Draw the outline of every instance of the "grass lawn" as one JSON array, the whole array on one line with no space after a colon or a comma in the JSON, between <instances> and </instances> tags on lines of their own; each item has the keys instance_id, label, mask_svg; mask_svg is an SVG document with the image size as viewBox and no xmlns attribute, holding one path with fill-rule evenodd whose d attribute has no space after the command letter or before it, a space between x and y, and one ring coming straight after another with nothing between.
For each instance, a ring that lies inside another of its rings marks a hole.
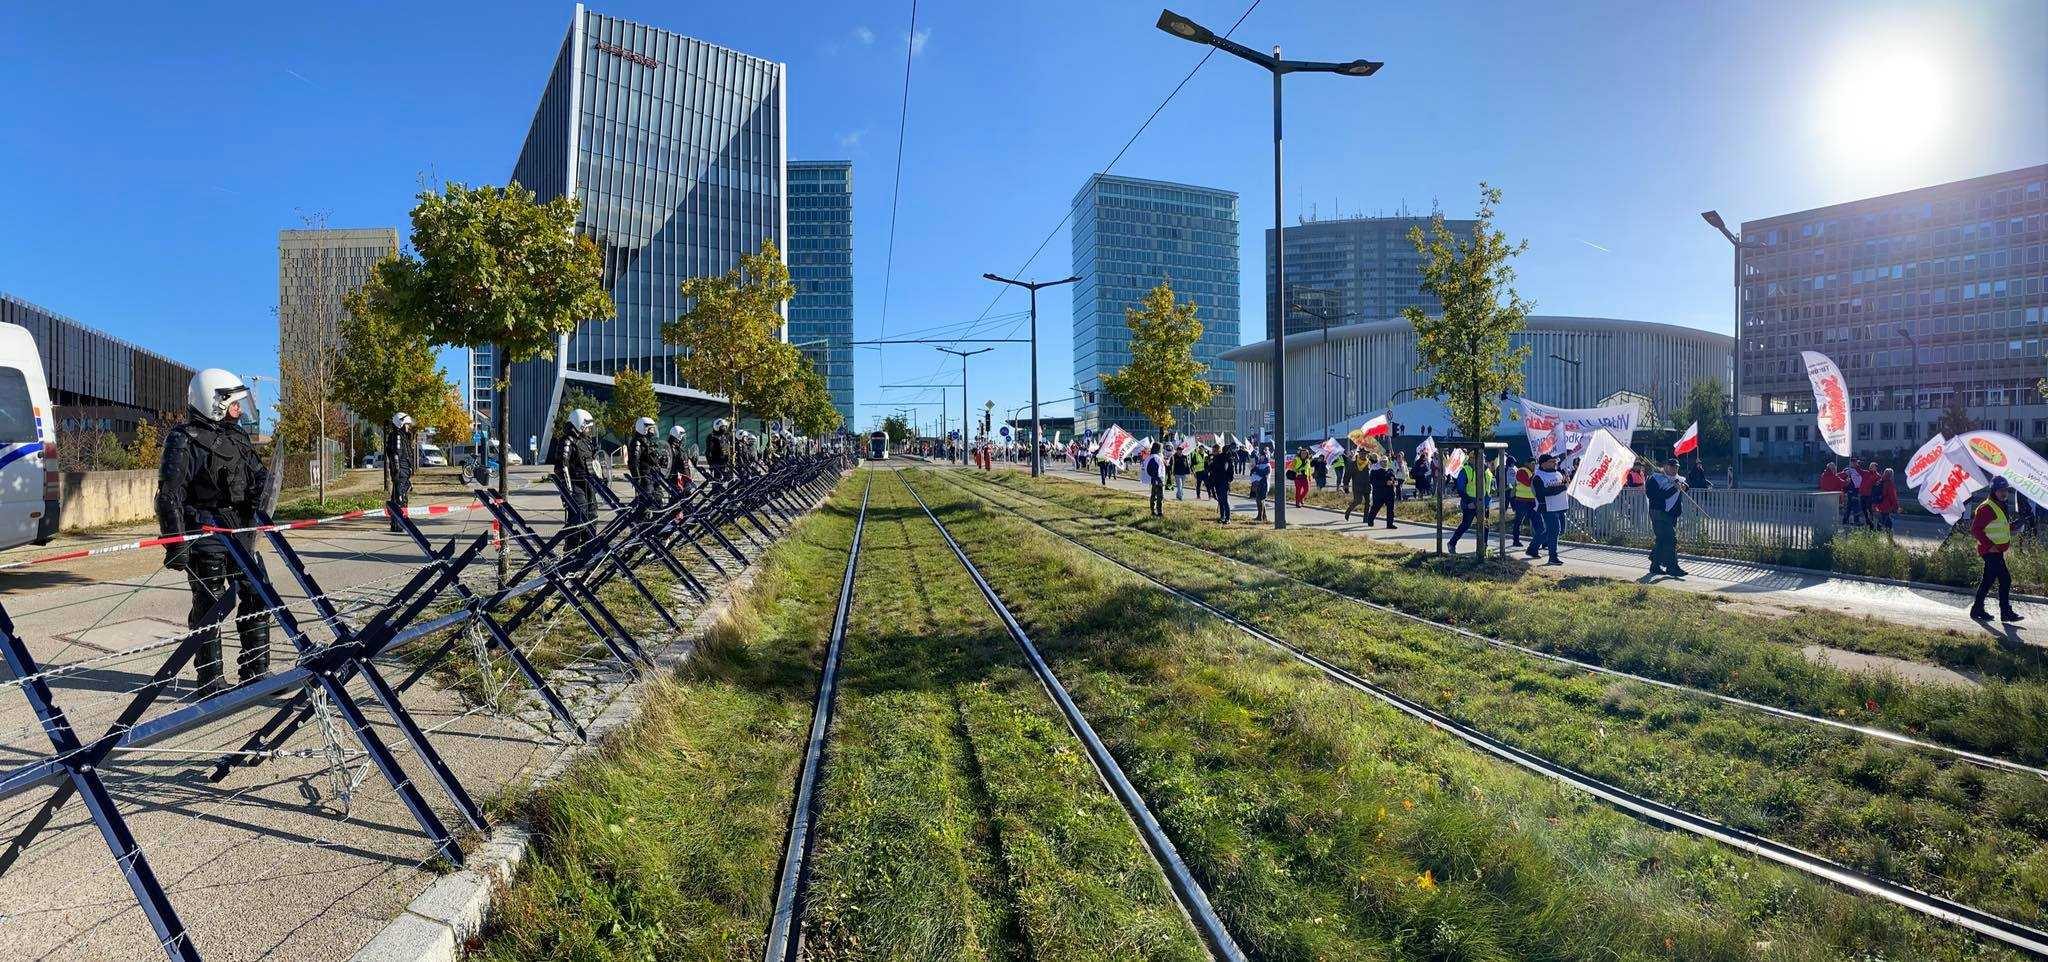
<instances>
[{"instance_id":1,"label":"grass lawn","mask_svg":"<svg viewBox=\"0 0 2048 962\"><path fill-rule=\"evenodd\" d=\"M1119 804L1104 789L1086 756L998 621L900 482L885 472L872 472L875 483L842 664L840 695L826 763L807 915L807 954L813 958L889 958L1200 959L1204 953Z\"/></svg>"},{"instance_id":2,"label":"grass lawn","mask_svg":"<svg viewBox=\"0 0 2048 962\"><path fill-rule=\"evenodd\" d=\"M2037 765L2048 761L2048 648L2006 645L1989 635L1925 630L1816 610L1778 618L1737 613L1723 598L1599 578L1552 579L1533 572L1517 557L1476 564L1467 557L1445 558L1304 527L1279 532L1247 523L1219 527L1209 506L1169 501L1165 519L1149 518L1142 496L1058 481L1035 481L1011 472L986 479L1130 527L1159 533L1352 595L1575 659L1791 708L1881 726ZM1986 680L1981 689L1915 684L1891 675L1852 673L1807 661L1798 650L1808 644L1916 660L1976 673Z\"/></svg>"},{"instance_id":3,"label":"grass lawn","mask_svg":"<svg viewBox=\"0 0 2048 962\"><path fill-rule=\"evenodd\" d=\"M1273 650L932 477L919 486L1010 603L1152 806L1241 943L1256 957L1271 959L1944 959L2009 957L1948 927L1793 876L1714 844L1653 830L1541 778L1507 767L1326 679Z\"/></svg>"},{"instance_id":4,"label":"grass lawn","mask_svg":"<svg viewBox=\"0 0 2048 962\"><path fill-rule=\"evenodd\" d=\"M536 839L514 886L500 900L472 957L495 960L572 959L748 959L760 956L816 683L816 657L827 635L859 501L859 486L843 483L828 505L806 517L758 563L755 583L710 633L680 676L652 687L642 718L563 779L512 806L528 818Z\"/></svg>"},{"instance_id":5,"label":"grass lawn","mask_svg":"<svg viewBox=\"0 0 2048 962\"><path fill-rule=\"evenodd\" d=\"M1640 793L1872 872L2031 924L2042 923L2048 878L2048 783L2037 777L1997 772L1871 741L1845 732L1772 719L1739 708L1642 684L1610 679L1484 646L1213 557L1174 547L1144 533L1082 521L1057 520L1054 528L1337 664L1527 750ZM1007 492L995 492L1000 509L1043 520L1074 517L1058 505L1034 504ZM969 486L991 491L989 483L973 478Z\"/></svg>"}]
</instances>

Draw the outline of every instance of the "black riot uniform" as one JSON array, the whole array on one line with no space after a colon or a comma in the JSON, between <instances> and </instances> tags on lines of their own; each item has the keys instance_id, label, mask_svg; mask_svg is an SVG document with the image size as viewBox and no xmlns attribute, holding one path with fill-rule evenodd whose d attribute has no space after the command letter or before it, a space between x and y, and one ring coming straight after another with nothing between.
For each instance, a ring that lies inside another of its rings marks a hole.
<instances>
[{"instance_id":1,"label":"black riot uniform","mask_svg":"<svg viewBox=\"0 0 2048 962\"><path fill-rule=\"evenodd\" d=\"M238 424L211 421L194 412L188 422L173 429L165 439L155 506L162 534L198 531L204 524L240 528L252 524L269 476L250 440ZM207 629L197 636L198 679L203 690L216 691L225 687L219 622L206 623L206 616L226 591L237 595L238 677L244 683L267 675L269 666L270 617L258 593L217 536L168 546L165 567L185 571L192 597L187 627ZM254 534L236 535L261 575L262 559L254 550Z\"/></svg>"},{"instance_id":2,"label":"black riot uniform","mask_svg":"<svg viewBox=\"0 0 2048 962\"><path fill-rule=\"evenodd\" d=\"M591 471L591 462L596 455L592 439L565 426L557 430L551 443L548 461L564 492L565 524L578 526L568 535L565 543L572 550L579 549L593 537L592 528L595 522L596 485L600 482Z\"/></svg>"},{"instance_id":3,"label":"black riot uniform","mask_svg":"<svg viewBox=\"0 0 2048 962\"><path fill-rule=\"evenodd\" d=\"M636 492L641 498L656 501L662 500L663 487L660 478L667 469L667 452L660 440L652 435L642 434L636 431L629 438L627 449L627 468Z\"/></svg>"},{"instance_id":4,"label":"black riot uniform","mask_svg":"<svg viewBox=\"0 0 2048 962\"><path fill-rule=\"evenodd\" d=\"M413 474L417 463L417 451L415 443L415 433L410 426L403 428L387 426L385 436L383 457L391 483L391 502L401 510L408 507ZM401 528L394 517L390 522L390 531L397 532Z\"/></svg>"},{"instance_id":5,"label":"black riot uniform","mask_svg":"<svg viewBox=\"0 0 2048 962\"><path fill-rule=\"evenodd\" d=\"M730 427L714 428L707 438L705 455L713 481L723 480L729 473L734 455L734 437Z\"/></svg>"},{"instance_id":6,"label":"black riot uniform","mask_svg":"<svg viewBox=\"0 0 2048 962\"><path fill-rule=\"evenodd\" d=\"M689 491L691 482L690 471L690 459L686 439L671 435L666 441L668 462L668 470L674 478L681 491L686 495Z\"/></svg>"}]
</instances>

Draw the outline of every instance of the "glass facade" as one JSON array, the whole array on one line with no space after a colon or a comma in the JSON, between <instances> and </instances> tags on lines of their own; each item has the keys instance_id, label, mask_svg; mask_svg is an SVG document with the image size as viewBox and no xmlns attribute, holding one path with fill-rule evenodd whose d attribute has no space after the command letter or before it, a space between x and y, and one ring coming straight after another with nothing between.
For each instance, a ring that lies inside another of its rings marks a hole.
<instances>
[{"instance_id":1,"label":"glass facade","mask_svg":"<svg viewBox=\"0 0 2048 962\"><path fill-rule=\"evenodd\" d=\"M852 163L848 161L801 161L788 164L790 243L787 258L796 293L789 306L788 340L801 348L825 380L840 415L849 429L854 422L852 335L853 329Z\"/></svg>"},{"instance_id":2,"label":"glass facade","mask_svg":"<svg viewBox=\"0 0 2048 962\"><path fill-rule=\"evenodd\" d=\"M1911 452L1957 394L1976 423L2038 444L2048 438L2048 409L2037 389L2048 363L2048 164L1744 223L1740 265L1742 426L1753 455L1776 459L1809 459L1820 456L1812 422L1812 394L1799 352L1812 349L1836 360L1850 387L1856 448Z\"/></svg>"},{"instance_id":3,"label":"glass facade","mask_svg":"<svg viewBox=\"0 0 2048 962\"><path fill-rule=\"evenodd\" d=\"M310 229L278 231L279 287L278 303L280 374L295 371L313 377L322 352L340 348L338 328L345 311L343 296L366 282L375 263L399 250L396 227L361 229Z\"/></svg>"},{"instance_id":4,"label":"glass facade","mask_svg":"<svg viewBox=\"0 0 2048 962\"><path fill-rule=\"evenodd\" d=\"M699 437L723 402L680 381L672 349L661 341L661 326L690 308L678 291L684 278L725 273L769 239L785 250L785 66L672 33L586 11L579 5L555 63L512 177L545 200L572 193L581 203L576 232L595 241L603 253L603 276L618 316L585 323L563 341L556 357L513 366L507 432L515 442L536 434L545 448L554 410L567 384L604 397L615 372L628 367L650 373L663 403L663 427L679 422Z\"/></svg>"},{"instance_id":5,"label":"glass facade","mask_svg":"<svg viewBox=\"0 0 2048 962\"><path fill-rule=\"evenodd\" d=\"M487 423L492 416L492 409L495 399L493 380L495 376L494 348L486 346L470 350L469 367L469 403L471 408L484 418Z\"/></svg>"},{"instance_id":6,"label":"glass facade","mask_svg":"<svg viewBox=\"0 0 2048 962\"><path fill-rule=\"evenodd\" d=\"M1237 194L1233 191L1125 177L1095 176L1075 195L1071 232L1073 273L1081 278L1073 290L1073 374L1077 393L1095 391L1095 403L1076 402L1077 429L1090 430L1117 424L1141 438L1161 433L1149 420L1131 411L1101 389L1102 378L1130 363L1129 334L1124 311L1136 305L1162 280L1171 280L1177 299L1193 301L1205 330L1194 350L1196 359L1211 366L1206 376L1214 389L1211 403L1183 420L1180 426L1191 433L1232 430L1236 385L1235 365L1219 356L1238 344L1240 329L1240 274Z\"/></svg>"},{"instance_id":7,"label":"glass facade","mask_svg":"<svg viewBox=\"0 0 2048 962\"><path fill-rule=\"evenodd\" d=\"M1429 229L1430 217L1401 216L1348 218L1304 223L1285 229L1287 284L1291 302L1328 316L1336 323L1357 323L1397 318L1404 307L1416 307L1433 313L1441 310L1441 303L1419 289L1421 257L1407 235L1412 228ZM1323 321L1314 315L1289 310L1286 333L1321 329ZM1264 232L1266 290L1274 290L1273 230ZM1446 227L1454 233L1469 237L1476 221L1446 219Z\"/></svg>"},{"instance_id":8,"label":"glass facade","mask_svg":"<svg viewBox=\"0 0 2048 962\"><path fill-rule=\"evenodd\" d=\"M38 349L60 432L111 431L130 438L139 424L165 416L181 419L187 407L186 393L195 369L88 327L78 321L0 291L0 322L27 328Z\"/></svg>"}]
</instances>

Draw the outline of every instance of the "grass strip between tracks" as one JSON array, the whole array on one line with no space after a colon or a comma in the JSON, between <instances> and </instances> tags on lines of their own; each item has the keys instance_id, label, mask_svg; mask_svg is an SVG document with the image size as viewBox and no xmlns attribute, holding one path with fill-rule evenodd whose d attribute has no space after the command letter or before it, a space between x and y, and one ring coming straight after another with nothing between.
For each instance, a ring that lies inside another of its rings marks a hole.
<instances>
[{"instance_id":1,"label":"grass strip between tracks","mask_svg":"<svg viewBox=\"0 0 2048 962\"><path fill-rule=\"evenodd\" d=\"M842 662L839 701L827 754L805 925L807 958L891 958L1200 959L1204 953L1120 805L1106 792L1079 744L929 520L893 478L874 486Z\"/></svg>"},{"instance_id":2,"label":"grass strip between tracks","mask_svg":"<svg viewBox=\"0 0 2048 962\"><path fill-rule=\"evenodd\" d=\"M1150 519L1141 497L1130 493L1005 473L988 479L1138 529L1159 532L1266 568L1415 614L1579 660L1806 712L1828 714L2034 765L2048 764L2048 648L2006 645L1991 637L1922 629L1814 610L1776 618L1730 611L1725 598L1592 577L1555 579L1534 573L1517 556L1477 564L1467 557L1443 558L1305 526L1276 532L1241 515L1229 527L1216 524L1214 502L1168 502L1165 519ZM1977 688L1912 683L1895 675L1845 671L1805 660L1799 649L1809 644L1926 662L1983 674L1986 682Z\"/></svg>"},{"instance_id":3,"label":"grass strip between tracks","mask_svg":"<svg viewBox=\"0 0 2048 962\"><path fill-rule=\"evenodd\" d=\"M1776 869L1712 843L1657 832L1542 779L1506 768L1365 699L1064 543L929 477L919 486L1017 612L1140 787L1247 951L1264 958L1596 958L1945 959L2007 956L1972 942L1968 934Z\"/></svg>"},{"instance_id":4,"label":"grass strip between tracks","mask_svg":"<svg viewBox=\"0 0 2048 962\"><path fill-rule=\"evenodd\" d=\"M842 484L828 504L805 517L757 562L754 581L713 628L678 677L651 685L640 719L560 780L516 804L535 832L534 845L513 887L501 897L471 958L494 960L699 958L759 958L816 680L816 659L828 632L859 501L859 486ZM645 628L659 622L636 598L619 600L615 612Z\"/></svg>"},{"instance_id":5,"label":"grass strip between tracks","mask_svg":"<svg viewBox=\"0 0 2048 962\"><path fill-rule=\"evenodd\" d=\"M1380 612L1334 600L1318 591L1125 529L1069 520L1070 510L991 490L1001 508L1050 523L1054 529L1339 665L1539 755L1630 790L1826 857L2038 927L2048 895L2048 782L2036 776L1992 771L1812 725L1767 720L1740 708L1502 652Z\"/></svg>"}]
</instances>

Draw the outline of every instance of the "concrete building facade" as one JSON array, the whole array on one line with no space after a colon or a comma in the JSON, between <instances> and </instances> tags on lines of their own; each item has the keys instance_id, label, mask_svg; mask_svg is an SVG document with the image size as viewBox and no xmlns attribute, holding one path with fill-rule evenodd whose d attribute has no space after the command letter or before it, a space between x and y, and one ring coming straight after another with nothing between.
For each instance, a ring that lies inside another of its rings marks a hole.
<instances>
[{"instance_id":1,"label":"concrete building facade","mask_svg":"<svg viewBox=\"0 0 2048 962\"><path fill-rule=\"evenodd\" d=\"M1407 306L1433 311L1441 307L1433 296L1419 290L1421 258L1408 235L1413 228L1429 231L1430 217L1398 216L1390 217L1358 217L1303 222L1284 230L1289 307L1286 332L1318 330L1329 320L1339 324L1398 318ZM1274 230L1264 231L1266 284L1270 292L1274 283ZM1475 220L1446 220L1446 227L1454 233L1469 237ZM1307 311L1292 310L1297 303Z\"/></svg>"}]
</instances>

